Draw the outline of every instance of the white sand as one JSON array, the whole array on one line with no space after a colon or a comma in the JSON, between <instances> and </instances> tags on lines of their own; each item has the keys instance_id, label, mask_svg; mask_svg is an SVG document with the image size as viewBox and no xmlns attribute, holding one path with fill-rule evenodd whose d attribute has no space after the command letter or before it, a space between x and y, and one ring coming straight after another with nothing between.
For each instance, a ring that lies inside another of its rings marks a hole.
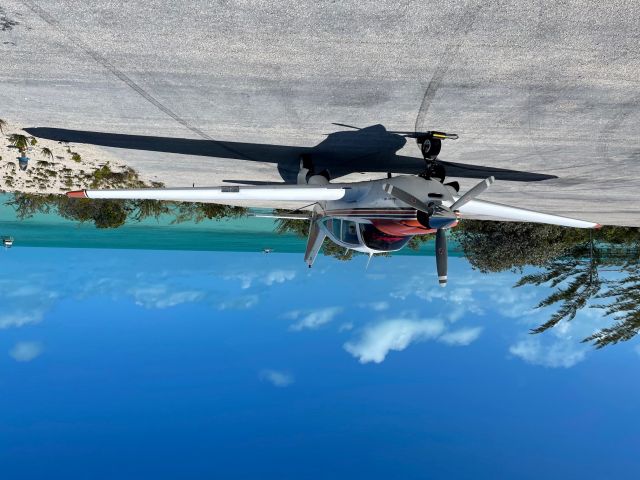
<instances>
[{"instance_id":1,"label":"white sand","mask_svg":"<svg viewBox=\"0 0 640 480\"><path fill-rule=\"evenodd\" d=\"M30 146L26 156L30 158L28 167L26 171L20 170L18 164L19 150L10 145L8 137L15 133L31 137L16 125L5 119L9 124L3 129L4 133L0 147L0 191L7 192L39 193L46 194L59 194L72 190L87 188L91 180L83 177L87 174L91 174L97 169L107 164L113 172L121 172L126 168L126 164L108 152L87 144L72 144L37 138L36 146ZM40 152L45 146L52 151L54 156L53 160ZM71 153L78 153L81 158L80 162L74 161ZM142 177L139 179L148 183L150 179Z\"/></svg>"}]
</instances>

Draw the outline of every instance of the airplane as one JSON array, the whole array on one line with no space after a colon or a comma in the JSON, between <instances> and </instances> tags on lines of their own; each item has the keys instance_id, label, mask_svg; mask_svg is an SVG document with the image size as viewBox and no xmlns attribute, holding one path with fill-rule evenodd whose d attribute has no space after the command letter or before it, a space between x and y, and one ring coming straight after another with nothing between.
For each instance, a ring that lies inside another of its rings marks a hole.
<instances>
[{"instance_id":1,"label":"airplane","mask_svg":"<svg viewBox=\"0 0 640 480\"><path fill-rule=\"evenodd\" d=\"M444 287L448 280L448 264L446 231L457 226L461 218L473 218L542 223L578 228L600 228L600 224L475 199L495 182L494 176L486 178L460 196L458 181L446 182L446 167L437 160L442 140L456 140L458 135L434 131L418 134L410 132L397 132L416 139L426 163L425 171L418 175L393 175L387 172L387 178L349 183L331 183L331 175L326 169L316 173L311 156L302 154L296 184L287 184L209 187L85 190L68 192L67 196L73 198L150 200L215 203L232 203L236 201L283 201L312 202L310 212L275 215L256 215L277 218L306 219L310 224L304 260L310 268L313 264L326 237L339 246L370 255L401 250L416 235L435 235L436 266L439 284Z\"/></svg>"}]
</instances>

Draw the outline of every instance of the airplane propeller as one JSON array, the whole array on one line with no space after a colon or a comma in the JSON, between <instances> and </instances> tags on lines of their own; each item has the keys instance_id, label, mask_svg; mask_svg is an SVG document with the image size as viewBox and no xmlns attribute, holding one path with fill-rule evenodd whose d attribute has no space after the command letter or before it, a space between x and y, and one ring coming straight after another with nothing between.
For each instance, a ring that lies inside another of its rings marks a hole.
<instances>
[{"instance_id":1,"label":"airplane propeller","mask_svg":"<svg viewBox=\"0 0 640 480\"><path fill-rule=\"evenodd\" d=\"M463 195L455 202L451 205L450 209L455 212L461 207L466 204L474 198L484 192L488 187L494 183L495 177L491 176L483 180L468 191Z\"/></svg>"},{"instance_id":2,"label":"airplane propeller","mask_svg":"<svg viewBox=\"0 0 640 480\"><path fill-rule=\"evenodd\" d=\"M447 285L448 256L446 232L445 228L439 228L436 233L436 264L439 284L443 287ZM456 212L461 207L485 191L496 179L492 176L483 180L468 191L452 204L449 208L452 212Z\"/></svg>"},{"instance_id":3,"label":"airplane propeller","mask_svg":"<svg viewBox=\"0 0 640 480\"><path fill-rule=\"evenodd\" d=\"M436 229L435 255L436 257L436 265L439 284L443 287L447 285L448 265L448 257L446 227ZM410 193L404 190L390 184L384 184L383 188L385 192L419 211L425 213L429 219L434 214L434 210L433 206L427 204ZM439 205L439 208L454 214L457 210L482 193L494 183L495 178L492 176L481 181L454 202L449 208ZM440 221L447 221L446 215Z\"/></svg>"},{"instance_id":4,"label":"airplane propeller","mask_svg":"<svg viewBox=\"0 0 640 480\"><path fill-rule=\"evenodd\" d=\"M438 229L436 233L436 263L439 285L445 288L447 282L448 259L446 229Z\"/></svg>"},{"instance_id":5,"label":"airplane propeller","mask_svg":"<svg viewBox=\"0 0 640 480\"><path fill-rule=\"evenodd\" d=\"M384 184L383 188L385 192L412 207L429 215L433 215L433 208L423 202L408 192L390 184Z\"/></svg>"},{"instance_id":6,"label":"airplane propeller","mask_svg":"<svg viewBox=\"0 0 640 480\"><path fill-rule=\"evenodd\" d=\"M442 132L428 131L394 131L392 130L387 132L389 133L399 135L409 138L417 139L424 138L430 136L434 138L441 139L450 139L454 140L460 137L456 134L451 134Z\"/></svg>"}]
</instances>

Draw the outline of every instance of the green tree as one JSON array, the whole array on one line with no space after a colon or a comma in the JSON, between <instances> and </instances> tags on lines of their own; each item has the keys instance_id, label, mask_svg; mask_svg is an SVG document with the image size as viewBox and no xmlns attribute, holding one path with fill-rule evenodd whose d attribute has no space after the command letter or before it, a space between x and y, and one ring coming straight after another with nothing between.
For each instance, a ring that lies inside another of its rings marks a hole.
<instances>
[{"instance_id":1,"label":"green tree","mask_svg":"<svg viewBox=\"0 0 640 480\"><path fill-rule=\"evenodd\" d=\"M47 214L57 207L57 199L52 195L39 195L23 193L14 193L10 201L5 202L14 208L17 218L21 220L29 218L38 213L42 213Z\"/></svg>"},{"instance_id":2,"label":"green tree","mask_svg":"<svg viewBox=\"0 0 640 480\"><path fill-rule=\"evenodd\" d=\"M52 150L46 147L42 147L40 151L41 155L46 158L47 158L51 161L53 161L54 157Z\"/></svg>"},{"instance_id":3,"label":"green tree","mask_svg":"<svg viewBox=\"0 0 640 480\"><path fill-rule=\"evenodd\" d=\"M135 221L141 221L147 218L152 218L159 219L160 216L170 214L176 206L165 201L151 200L135 200L128 202L127 210L129 211L129 218Z\"/></svg>"},{"instance_id":4,"label":"green tree","mask_svg":"<svg viewBox=\"0 0 640 480\"><path fill-rule=\"evenodd\" d=\"M301 238L307 238L309 231L309 220L299 219L281 218L276 220L275 225L275 233L282 234L291 233ZM275 215L289 213L289 210L273 210Z\"/></svg>"},{"instance_id":5,"label":"green tree","mask_svg":"<svg viewBox=\"0 0 640 480\"><path fill-rule=\"evenodd\" d=\"M175 220L171 223L182 223L188 221L193 221L198 223L204 220L237 218L246 216L248 211L246 208L212 203L180 202L175 209Z\"/></svg>"},{"instance_id":6,"label":"green tree","mask_svg":"<svg viewBox=\"0 0 640 480\"><path fill-rule=\"evenodd\" d=\"M24 154L28 148L29 144L29 140L28 140L27 136L19 134L11 134L9 137L9 141L13 146L19 150L21 154Z\"/></svg>"},{"instance_id":7,"label":"green tree","mask_svg":"<svg viewBox=\"0 0 640 480\"><path fill-rule=\"evenodd\" d=\"M603 236L613 243L603 243L599 245L593 242L576 246L568 253L547 263L542 271L522 277L515 286L532 285L547 285L556 290L538 304L537 309L558 304L558 309L551 316L549 320L536 328L532 329L531 333L541 333L555 326L563 320L570 321L574 319L578 311L586 307L602 309L605 317L614 317L614 325L598 331L584 339L583 342L593 342L597 348L631 339L640 331L640 270L638 254L640 242L638 242L637 229L622 229L616 226L616 230L605 231ZM626 274L622 277L603 281L599 274L602 269ZM588 305L589 301L596 299L607 299L611 301L602 305Z\"/></svg>"},{"instance_id":8,"label":"green tree","mask_svg":"<svg viewBox=\"0 0 640 480\"><path fill-rule=\"evenodd\" d=\"M538 286L549 283L552 288L558 287L556 291L540 302L536 308L541 308L560 303L559 307L547 322L532 330L532 333L541 333L556 325L563 320L569 321L575 318L576 313L586 306L588 301L596 296L601 287L601 281L599 277L597 268L600 262L600 255L596 250L591 257L584 258L590 250L588 245L583 245L571 251L571 256L566 256L552 260L545 265L543 271L524 276L514 286L534 285Z\"/></svg>"},{"instance_id":9,"label":"green tree","mask_svg":"<svg viewBox=\"0 0 640 480\"><path fill-rule=\"evenodd\" d=\"M60 196L58 201L57 208L59 214L64 218L83 222L92 221L97 228L117 228L125 224L128 214L126 202L119 200L87 199L82 199L68 198L64 196Z\"/></svg>"},{"instance_id":10,"label":"green tree","mask_svg":"<svg viewBox=\"0 0 640 480\"><path fill-rule=\"evenodd\" d=\"M599 295L598 298L611 300L608 304L594 306L603 310L606 316L614 316L615 320L613 325L598 331L583 340L583 342L592 342L598 348L629 340L637 335L640 330L640 266L636 257L635 261L630 262L622 269L626 276L619 280L606 281L607 290Z\"/></svg>"},{"instance_id":11,"label":"green tree","mask_svg":"<svg viewBox=\"0 0 640 480\"><path fill-rule=\"evenodd\" d=\"M542 266L561 255L577 244L582 243L588 239L588 234L581 230L549 225L515 222L503 222L464 220L452 232L452 236L460 245L472 267L485 273L509 270L521 270L524 265Z\"/></svg>"}]
</instances>

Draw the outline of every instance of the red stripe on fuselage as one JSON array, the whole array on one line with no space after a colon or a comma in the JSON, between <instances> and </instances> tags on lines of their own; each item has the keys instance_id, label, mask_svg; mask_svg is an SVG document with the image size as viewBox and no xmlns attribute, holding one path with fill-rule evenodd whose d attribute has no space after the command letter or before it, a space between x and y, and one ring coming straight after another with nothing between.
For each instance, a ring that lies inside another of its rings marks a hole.
<instances>
[{"instance_id":1,"label":"red stripe on fuselage","mask_svg":"<svg viewBox=\"0 0 640 480\"><path fill-rule=\"evenodd\" d=\"M331 217L348 217L352 216L365 218L369 218L382 216L383 218L416 219L416 209L389 209L359 208L357 209L339 209L326 211L325 215Z\"/></svg>"},{"instance_id":2,"label":"red stripe on fuselage","mask_svg":"<svg viewBox=\"0 0 640 480\"><path fill-rule=\"evenodd\" d=\"M389 235L400 236L410 236L417 235L432 234L437 231L434 229L429 229L424 227L416 220L372 220L372 224L379 230Z\"/></svg>"}]
</instances>

